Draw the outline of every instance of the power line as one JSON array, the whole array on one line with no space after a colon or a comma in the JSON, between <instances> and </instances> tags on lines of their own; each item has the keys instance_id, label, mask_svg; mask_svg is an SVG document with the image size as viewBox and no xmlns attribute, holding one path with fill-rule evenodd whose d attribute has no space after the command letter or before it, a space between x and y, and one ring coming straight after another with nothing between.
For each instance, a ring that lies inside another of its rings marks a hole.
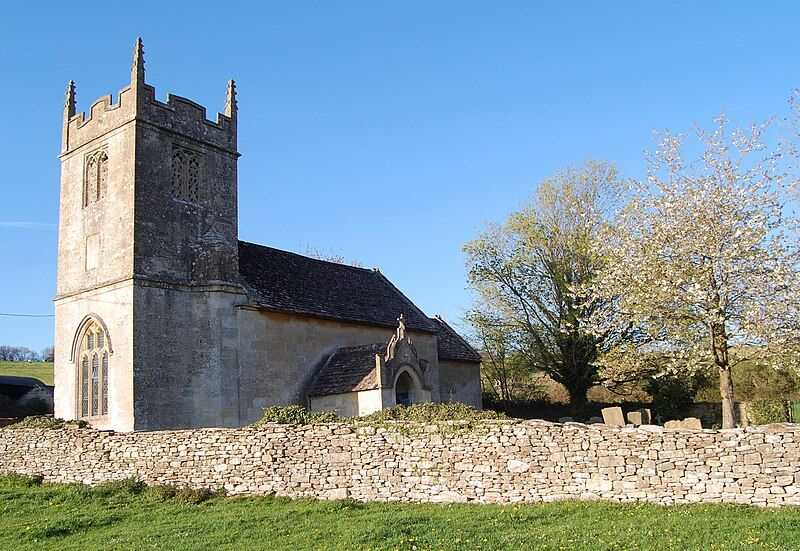
<instances>
[{"instance_id":1,"label":"power line","mask_svg":"<svg viewBox=\"0 0 800 551\"><path fill-rule=\"evenodd\" d=\"M8 313L0 313L0 316L15 317L39 318L45 318L54 317L54 314L30 314Z\"/></svg>"}]
</instances>

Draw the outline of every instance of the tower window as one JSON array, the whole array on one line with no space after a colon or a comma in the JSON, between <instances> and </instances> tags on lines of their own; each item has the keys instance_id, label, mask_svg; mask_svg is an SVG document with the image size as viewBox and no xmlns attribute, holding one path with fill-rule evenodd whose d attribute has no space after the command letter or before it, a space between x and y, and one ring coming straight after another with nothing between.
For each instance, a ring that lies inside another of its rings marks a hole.
<instances>
[{"instance_id":1,"label":"tower window","mask_svg":"<svg viewBox=\"0 0 800 551\"><path fill-rule=\"evenodd\" d=\"M200 175L200 155L193 151L183 148L173 146L172 153L172 194L174 198L195 203L198 201L198 194Z\"/></svg>"},{"instance_id":2,"label":"tower window","mask_svg":"<svg viewBox=\"0 0 800 551\"><path fill-rule=\"evenodd\" d=\"M83 201L83 206L85 207L101 199L105 196L107 187L108 167L108 155L106 150L102 149L91 153L86 156L85 163L84 178Z\"/></svg>"},{"instance_id":3,"label":"tower window","mask_svg":"<svg viewBox=\"0 0 800 551\"><path fill-rule=\"evenodd\" d=\"M81 340L78 375L79 379L78 390L79 417L91 417L107 415L108 411L108 397L109 359L108 340L103 328L98 323L94 322L87 327Z\"/></svg>"}]
</instances>

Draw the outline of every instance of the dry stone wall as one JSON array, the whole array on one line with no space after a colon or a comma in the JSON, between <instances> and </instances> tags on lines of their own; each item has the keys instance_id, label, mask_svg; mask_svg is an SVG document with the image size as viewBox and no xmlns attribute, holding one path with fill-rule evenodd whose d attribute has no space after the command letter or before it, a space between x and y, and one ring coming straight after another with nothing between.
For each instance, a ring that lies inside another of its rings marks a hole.
<instances>
[{"instance_id":1,"label":"dry stone wall","mask_svg":"<svg viewBox=\"0 0 800 551\"><path fill-rule=\"evenodd\" d=\"M310 426L269 425L259 428L213 429L128 433L105 432L86 429L0 429L0 471L43 475L47 481L95 483L132 477L154 484L218 488L237 494L277 494L283 496L414 502L480 502L503 503L550 501L564 499L600 499L662 503L725 502L761 505L800 504L800 425L776 425L727 430L672 430L651 426L620 428L573 423L557 424L537 421L516 423L488 421L470 427L449 425L350 426L338 424Z\"/></svg>"}]
</instances>

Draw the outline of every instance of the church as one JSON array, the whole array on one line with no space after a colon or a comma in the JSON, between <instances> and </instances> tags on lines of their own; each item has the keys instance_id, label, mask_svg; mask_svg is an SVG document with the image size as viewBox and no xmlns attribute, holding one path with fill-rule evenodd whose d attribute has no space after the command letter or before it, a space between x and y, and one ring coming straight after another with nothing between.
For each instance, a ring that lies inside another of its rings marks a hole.
<instances>
[{"instance_id":1,"label":"church","mask_svg":"<svg viewBox=\"0 0 800 551\"><path fill-rule=\"evenodd\" d=\"M87 114L76 110L75 85L70 81L63 113L55 332L55 416L66 419L84 419L97 428L121 431L240 426L259 420L267 406L298 404L317 411L333 411L342 416L363 415L398 404L426 402L460 402L481 408L480 355L440 317L428 317L379 271L326 261L238 240L237 199L237 102L234 82L229 80L223 113L208 120L205 108L185 98L168 94L166 103L156 99L154 88L145 82L144 52L140 38L135 45L130 84L119 91L116 104L109 94L93 102Z\"/></svg>"}]
</instances>

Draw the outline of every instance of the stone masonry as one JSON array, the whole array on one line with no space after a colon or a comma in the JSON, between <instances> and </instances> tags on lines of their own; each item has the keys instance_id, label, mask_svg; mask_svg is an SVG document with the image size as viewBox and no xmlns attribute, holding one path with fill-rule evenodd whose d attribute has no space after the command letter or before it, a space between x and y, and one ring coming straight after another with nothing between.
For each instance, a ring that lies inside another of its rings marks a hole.
<instances>
[{"instance_id":1,"label":"stone masonry","mask_svg":"<svg viewBox=\"0 0 800 551\"><path fill-rule=\"evenodd\" d=\"M411 368L394 372L416 374L414 389L406 394L411 401L462 402L481 409L479 355L440 318L429 318L379 271L319 260L238 240L238 105L234 81L228 83L223 111L210 120L205 107L172 93L159 101L154 87L145 81L144 47L140 39L135 44L129 83L114 97L107 95L93 102L86 112L78 112L75 84L68 84L62 117L60 204L55 312L54 412L61 419L84 419L97 429L123 431L243 426L259 420L265 407L292 404L310 406L312 387L326 361L337 349L388 342L402 313L419 357L418 373ZM321 405L345 415L369 412L352 408L355 389L325 394ZM395 404L397 380L380 380L378 408Z\"/></svg>"},{"instance_id":2,"label":"stone masonry","mask_svg":"<svg viewBox=\"0 0 800 551\"><path fill-rule=\"evenodd\" d=\"M573 423L486 421L471 426L441 425L353 426L342 424L308 426L268 425L258 428L214 429L121 433L82 429L0 429L0 473L42 474L47 481L92 483L134 477L150 484L221 488L232 494L276 494L282 496L413 502L462 502L497 503L537 502L567 499L599 499L674 504L700 502L725 502L765 506L800 505L800 425L775 425L725 430L670 430L653 426L621 428Z\"/></svg>"}]
</instances>

